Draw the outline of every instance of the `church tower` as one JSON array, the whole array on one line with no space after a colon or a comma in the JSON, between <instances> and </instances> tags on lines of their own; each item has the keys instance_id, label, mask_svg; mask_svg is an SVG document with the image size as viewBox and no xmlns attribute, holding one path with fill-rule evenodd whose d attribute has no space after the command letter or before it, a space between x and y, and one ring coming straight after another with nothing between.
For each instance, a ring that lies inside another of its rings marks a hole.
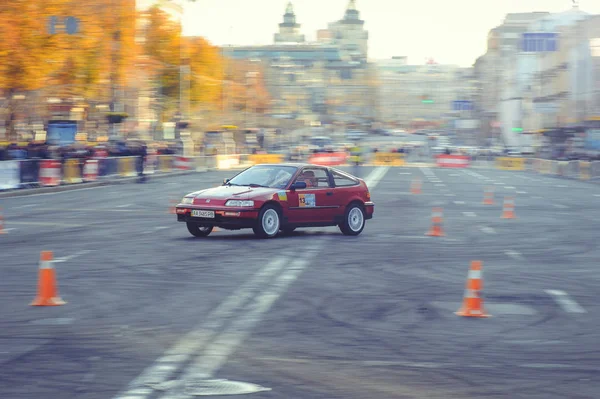
<instances>
[{"instance_id":1,"label":"church tower","mask_svg":"<svg viewBox=\"0 0 600 399\"><path fill-rule=\"evenodd\" d=\"M349 0L343 19L330 24L329 29L332 33L335 42L340 48L347 58L357 61L366 61L368 50L368 33L364 28L364 21L360 19L360 15L356 5L356 0Z\"/></svg>"},{"instance_id":2,"label":"church tower","mask_svg":"<svg viewBox=\"0 0 600 399\"><path fill-rule=\"evenodd\" d=\"M291 0L286 7L286 11L283 17L284 19L283 23L279 23L279 33L274 34L274 41L276 44L281 43L301 43L305 42L305 36L300 33L300 24L296 23L296 18Z\"/></svg>"}]
</instances>

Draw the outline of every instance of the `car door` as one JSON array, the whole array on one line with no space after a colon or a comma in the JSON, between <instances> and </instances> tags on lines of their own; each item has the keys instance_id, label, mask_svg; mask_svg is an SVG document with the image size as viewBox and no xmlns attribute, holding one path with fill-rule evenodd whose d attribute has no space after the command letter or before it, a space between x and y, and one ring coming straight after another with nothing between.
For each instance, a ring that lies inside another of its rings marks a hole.
<instances>
[{"instance_id":1,"label":"car door","mask_svg":"<svg viewBox=\"0 0 600 399\"><path fill-rule=\"evenodd\" d=\"M319 167L309 166L304 167L294 182L299 181L303 181L308 184L306 188L288 192L289 222L293 224L312 223L329 222L333 220L333 215L339 206L336 201L330 177L326 167Z\"/></svg>"}]
</instances>

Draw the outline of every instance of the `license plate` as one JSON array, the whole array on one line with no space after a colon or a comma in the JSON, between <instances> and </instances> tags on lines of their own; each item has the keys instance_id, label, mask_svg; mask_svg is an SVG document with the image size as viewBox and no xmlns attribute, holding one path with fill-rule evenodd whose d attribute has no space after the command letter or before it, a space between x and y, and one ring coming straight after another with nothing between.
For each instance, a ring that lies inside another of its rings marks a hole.
<instances>
[{"instance_id":1,"label":"license plate","mask_svg":"<svg viewBox=\"0 0 600 399\"><path fill-rule=\"evenodd\" d=\"M193 217L212 218L216 217L215 216L215 212L214 211L202 210L192 210L191 215Z\"/></svg>"}]
</instances>

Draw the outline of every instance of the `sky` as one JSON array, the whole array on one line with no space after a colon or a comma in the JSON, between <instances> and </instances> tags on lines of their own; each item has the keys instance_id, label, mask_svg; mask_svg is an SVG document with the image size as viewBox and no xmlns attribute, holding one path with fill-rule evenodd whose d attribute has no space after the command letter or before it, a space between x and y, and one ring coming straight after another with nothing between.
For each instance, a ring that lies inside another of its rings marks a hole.
<instances>
[{"instance_id":1,"label":"sky","mask_svg":"<svg viewBox=\"0 0 600 399\"><path fill-rule=\"evenodd\" d=\"M489 30L501 24L507 13L540 11L557 12L569 10L573 5L572 0L418 0L411 1L392 0L356 0L361 19L365 20L365 29L369 31L369 59L387 59L393 56L407 56L410 64L423 64L429 57L442 64L454 64L466 67L472 66L477 57L485 53L487 36ZM185 4L183 17L184 36L203 36L216 45L257 45L273 43L273 34L278 31L288 0L198 0ZM315 40L317 29L326 29L329 22L342 19L349 0L292 0L297 20L301 25L301 30L308 40ZM600 14L600 0L579 0L579 9L592 14Z\"/></svg>"}]
</instances>

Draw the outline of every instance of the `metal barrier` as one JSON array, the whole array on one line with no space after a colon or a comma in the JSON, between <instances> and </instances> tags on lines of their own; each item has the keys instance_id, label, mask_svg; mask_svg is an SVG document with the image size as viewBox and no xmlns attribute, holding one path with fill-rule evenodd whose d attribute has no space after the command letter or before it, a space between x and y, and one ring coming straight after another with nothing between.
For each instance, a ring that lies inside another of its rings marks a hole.
<instances>
[{"instance_id":1,"label":"metal barrier","mask_svg":"<svg viewBox=\"0 0 600 399\"><path fill-rule=\"evenodd\" d=\"M108 158L53 160L32 159L22 160L0 161L0 191L27 188L52 186L135 177L142 172L141 157L108 157ZM485 168L518 171L524 171L587 181L600 181L600 161L557 161L542 159L509 157L485 158L480 157L470 162L468 157L455 157L442 156L437 158L437 167L464 167ZM143 174L168 174L178 171L187 171L191 172L215 170L240 169L256 164L286 162L285 156L281 154L233 154L229 155L220 155L185 157L173 155L147 155L143 168ZM403 166L416 161L403 153L375 153L369 155L375 165ZM324 154L330 156L336 154Z\"/></svg>"}]
</instances>

